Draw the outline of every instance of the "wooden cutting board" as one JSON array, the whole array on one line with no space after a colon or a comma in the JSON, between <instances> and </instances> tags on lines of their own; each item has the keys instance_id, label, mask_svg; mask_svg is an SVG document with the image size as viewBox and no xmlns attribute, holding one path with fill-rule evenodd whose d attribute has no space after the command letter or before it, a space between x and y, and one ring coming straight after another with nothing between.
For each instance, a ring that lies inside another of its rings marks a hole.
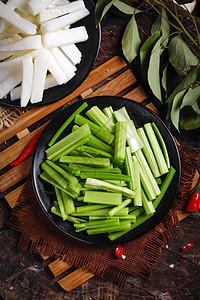
<instances>
[{"instance_id":1,"label":"wooden cutting board","mask_svg":"<svg viewBox=\"0 0 200 300\"><path fill-rule=\"evenodd\" d=\"M83 99L94 96L107 95L113 96L118 95L142 103L158 115L156 107L149 100L146 94L133 75L122 58L116 56L91 71L85 82L71 94L58 102L42 107L37 107L29 110L20 115L14 125L9 128L3 128L0 132L0 144L5 143L4 149L0 154L0 169L2 169L2 174L0 177L0 189L11 208L14 207L21 192L25 184L26 179L30 172L32 160L31 156L19 165L13 167L9 167L9 163L16 159L22 152L36 134L45 128L51 118L48 118L49 115L67 103L75 99ZM81 268L74 270L74 267L58 259L53 259L48 265L55 278L59 278L58 283L65 291L70 291L95 275ZM179 210L178 213L179 220L183 219L190 214ZM192 188L197 184L199 175L196 173ZM67 270L69 275L64 275ZM49 258L43 256L43 260Z\"/></svg>"}]
</instances>

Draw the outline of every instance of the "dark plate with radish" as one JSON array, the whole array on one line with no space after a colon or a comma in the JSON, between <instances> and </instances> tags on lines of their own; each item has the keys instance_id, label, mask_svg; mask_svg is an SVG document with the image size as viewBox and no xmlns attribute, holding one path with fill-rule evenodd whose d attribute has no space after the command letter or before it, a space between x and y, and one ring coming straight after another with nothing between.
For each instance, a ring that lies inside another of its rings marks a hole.
<instances>
[{"instance_id":1,"label":"dark plate with radish","mask_svg":"<svg viewBox=\"0 0 200 300\"><path fill-rule=\"evenodd\" d=\"M49 123L40 136L34 155L32 167L32 178L34 190L38 201L44 212L55 226L68 235L83 242L95 244L111 244L127 242L147 233L163 220L172 206L179 188L181 169L179 153L175 140L163 121L155 114L143 105L131 100L115 96L100 96L84 100L88 106L75 117L60 134L52 146L47 145L66 120L82 107L83 102L74 103L61 112ZM103 132L104 136L97 132L100 143L92 144L90 132L88 136L89 122L83 124L86 117L90 121L93 117L97 127L99 110L105 114L105 118L100 114L100 121L104 120L105 126L114 124L113 128L105 128L109 132L108 136ZM159 174L151 176L155 171L142 145L144 140L140 132L145 133L156 159ZM128 128L132 128L132 119L139 137L138 149L133 150L132 137ZM104 110L112 106L114 119L108 122L109 114ZM123 134L120 136L120 129L125 125L127 126L125 131L127 138L123 145ZM161 151L162 162L157 155L154 146L157 142ZM100 150L102 140L108 146ZM69 179L64 177L66 172L72 175ZM71 184L63 186L68 179ZM67 201L64 196L67 190ZM73 206L71 202L68 198L73 199ZM95 110L98 114L95 120ZM108 140L114 135L114 140ZM68 208L71 213L66 213ZM67 146L61 146L67 142ZM125 154L121 150L125 148ZM146 174L149 174L145 182ZM146 161L148 166L144 167ZM155 185L152 192L152 185Z\"/></svg>"}]
</instances>

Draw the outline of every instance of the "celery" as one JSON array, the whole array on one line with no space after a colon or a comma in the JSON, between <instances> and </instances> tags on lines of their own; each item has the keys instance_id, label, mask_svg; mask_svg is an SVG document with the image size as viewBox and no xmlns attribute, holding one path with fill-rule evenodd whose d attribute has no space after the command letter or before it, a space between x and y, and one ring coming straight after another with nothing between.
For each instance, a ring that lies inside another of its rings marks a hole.
<instances>
[{"instance_id":1,"label":"celery","mask_svg":"<svg viewBox=\"0 0 200 300\"><path fill-rule=\"evenodd\" d=\"M82 153L86 155L88 154L92 156L93 157L99 156L104 157L106 157L112 159L113 157L113 155L105 151L92 147L87 146L83 145L85 146L82 146L78 148L77 147L77 151Z\"/></svg>"},{"instance_id":2,"label":"celery","mask_svg":"<svg viewBox=\"0 0 200 300\"><path fill-rule=\"evenodd\" d=\"M73 132L69 134L65 137L46 150L47 158L50 160L54 158L64 151L65 150L77 142L78 140L89 137L91 133L89 126L86 124L85 124L82 126L74 132Z\"/></svg>"},{"instance_id":3,"label":"celery","mask_svg":"<svg viewBox=\"0 0 200 300\"><path fill-rule=\"evenodd\" d=\"M152 148L160 171L161 176L162 175L168 172L168 168L166 162L159 144L155 134L152 127L151 123L148 123L144 125L145 130Z\"/></svg>"},{"instance_id":4,"label":"celery","mask_svg":"<svg viewBox=\"0 0 200 300\"><path fill-rule=\"evenodd\" d=\"M75 176L79 176L81 172L79 171L81 170L76 170L73 168L63 163L57 163L60 167L64 169L71 174Z\"/></svg>"},{"instance_id":5,"label":"celery","mask_svg":"<svg viewBox=\"0 0 200 300\"><path fill-rule=\"evenodd\" d=\"M95 210L106 208L112 206L109 204L110 205L100 204L87 204L89 205L79 206L76 208L77 213L78 212L85 212Z\"/></svg>"},{"instance_id":6,"label":"celery","mask_svg":"<svg viewBox=\"0 0 200 300\"><path fill-rule=\"evenodd\" d=\"M147 215L151 215L155 213L155 209L153 204L152 201L149 201L146 196L144 191L142 190L144 189L141 190L142 194L142 202L144 210L146 214Z\"/></svg>"},{"instance_id":7,"label":"celery","mask_svg":"<svg viewBox=\"0 0 200 300\"><path fill-rule=\"evenodd\" d=\"M71 213L75 212L75 208L73 200L68 194L63 191L61 191L61 193L62 199L66 214L70 215Z\"/></svg>"},{"instance_id":8,"label":"celery","mask_svg":"<svg viewBox=\"0 0 200 300\"><path fill-rule=\"evenodd\" d=\"M124 230L129 230L131 226L131 223L126 221L121 221L119 225L103 227L101 228L92 229L88 229L87 232L88 235L99 234L119 231Z\"/></svg>"},{"instance_id":9,"label":"celery","mask_svg":"<svg viewBox=\"0 0 200 300\"><path fill-rule=\"evenodd\" d=\"M103 110L104 114L109 118L111 122L115 124L115 120L116 121L114 117L114 114L113 109L110 105L109 107L105 107Z\"/></svg>"},{"instance_id":10,"label":"celery","mask_svg":"<svg viewBox=\"0 0 200 300\"><path fill-rule=\"evenodd\" d=\"M143 145L137 133L136 128L133 122L130 118L124 106L122 108L114 112L115 118L116 116L117 121L127 121L127 141L131 149L131 151L132 153L142 148L143 146Z\"/></svg>"},{"instance_id":11,"label":"celery","mask_svg":"<svg viewBox=\"0 0 200 300\"><path fill-rule=\"evenodd\" d=\"M110 133L110 132L96 124L95 123L80 115L77 115L75 118L75 122L76 124L82 126L80 125L88 124L90 129L93 134L104 141L110 145L113 141L114 139L114 135Z\"/></svg>"},{"instance_id":12,"label":"celery","mask_svg":"<svg viewBox=\"0 0 200 300\"><path fill-rule=\"evenodd\" d=\"M104 220L89 221L84 223L75 224L73 225L77 228L83 228L87 229L94 228L100 228L110 226L118 225L120 224L119 219L119 218L114 217L116 218Z\"/></svg>"},{"instance_id":13,"label":"celery","mask_svg":"<svg viewBox=\"0 0 200 300\"><path fill-rule=\"evenodd\" d=\"M135 161L133 161L133 171L135 175L134 174L135 180L135 184L136 188L135 192L134 203L135 206L142 206L142 200L141 191L141 187L140 172L139 163Z\"/></svg>"},{"instance_id":14,"label":"celery","mask_svg":"<svg viewBox=\"0 0 200 300\"><path fill-rule=\"evenodd\" d=\"M132 224L133 223L136 222L136 217L133 215L127 214L129 215L121 216L123 215L117 216L119 219L120 220L130 220ZM100 216L101 217L97 216L91 216L89 217L89 221L99 220L108 219L116 218L116 215L112 217Z\"/></svg>"},{"instance_id":15,"label":"celery","mask_svg":"<svg viewBox=\"0 0 200 300\"><path fill-rule=\"evenodd\" d=\"M92 173L93 172L82 172L80 176L82 180L83 179L87 179L88 177L97 179L106 180L112 180L125 181L129 182L130 180L130 176L122 174L109 173L109 172L102 173L98 173L98 170Z\"/></svg>"},{"instance_id":16,"label":"celery","mask_svg":"<svg viewBox=\"0 0 200 300\"><path fill-rule=\"evenodd\" d=\"M85 223L85 220L81 220L80 218L73 217L68 215L66 216L66 220L71 221L69 222L77 223L77 224L82 222L84 221ZM54 206L51 207L51 212L56 215L60 217L62 217L61 213L60 212L59 208L58 208Z\"/></svg>"},{"instance_id":17,"label":"celery","mask_svg":"<svg viewBox=\"0 0 200 300\"><path fill-rule=\"evenodd\" d=\"M122 201L122 194L120 193L102 192L100 191L86 191L85 194L84 198L84 202L94 203L105 204L117 205L121 205Z\"/></svg>"},{"instance_id":18,"label":"celery","mask_svg":"<svg viewBox=\"0 0 200 300\"><path fill-rule=\"evenodd\" d=\"M159 177L160 175L159 169L154 155L151 147L147 137L146 135L143 127L141 127L137 129L137 132L140 138L143 143L144 147L143 145L142 152L143 152L148 163L155 178Z\"/></svg>"},{"instance_id":19,"label":"celery","mask_svg":"<svg viewBox=\"0 0 200 300\"><path fill-rule=\"evenodd\" d=\"M108 158L95 158L87 157L87 158L83 156L61 156L60 161L60 162L65 163L86 164L92 166L105 167L109 167L110 165L110 159Z\"/></svg>"},{"instance_id":20,"label":"celery","mask_svg":"<svg viewBox=\"0 0 200 300\"><path fill-rule=\"evenodd\" d=\"M108 208L104 208L104 209L95 210L91 211L81 212L76 212L71 215L73 216L82 217L93 216L97 216L108 217ZM121 209L115 216L119 217L124 216L128 216L129 209L127 208L129 207L124 207L126 208Z\"/></svg>"},{"instance_id":21,"label":"celery","mask_svg":"<svg viewBox=\"0 0 200 300\"><path fill-rule=\"evenodd\" d=\"M87 179L84 186L87 187L95 189L104 190L112 192L120 193L125 196L132 198L134 198L135 194L135 192L125 187L117 186L116 186L113 184L108 183L104 181L91 178L87 178Z\"/></svg>"},{"instance_id":22,"label":"celery","mask_svg":"<svg viewBox=\"0 0 200 300\"><path fill-rule=\"evenodd\" d=\"M126 139L127 127L127 122L125 121L119 121L121 122L117 122L115 128L115 135L114 152L114 158L117 163L122 164L125 158Z\"/></svg>"},{"instance_id":23,"label":"celery","mask_svg":"<svg viewBox=\"0 0 200 300\"><path fill-rule=\"evenodd\" d=\"M41 166L42 170L46 172L49 176L61 186L65 189L68 187L68 181L55 170L45 162L43 162Z\"/></svg>"},{"instance_id":24,"label":"celery","mask_svg":"<svg viewBox=\"0 0 200 300\"><path fill-rule=\"evenodd\" d=\"M118 168L113 169L111 163L109 167L101 168L102 167L89 166L83 165L76 163L69 163L69 167L75 169L73 170L78 170L82 173L83 172L96 172L100 173L101 172L106 173L104 172L118 173L119 171L117 170Z\"/></svg>"},{"instance_id":25,"label":"celery","mask_svg":"<svg viewBox=\"0 0 200 300\"><path fill-rule=\"evenodd\" d=\"M135 190L136 188L135 180L135 176L133 168L133 163L130 147L126 147L125 152L125 166L126 174L128 174L129 175L131 179L128 185L131 190Z\"/></svg>"},{"instance_id":26,"label":"celery","mask_svg":"<svg viewBox=\"0 0 200 300\"><path fill-rule=\"evenodd\" d=\"M86 114L93 122L97 124L101 127L106 129L110 132L113 133L114 131L115 124L111 121L110 120L97 106L94 106L86 112Z\"/></svg>"},{"instance_id":27,"label":"celery","mask_svg":"<svg viewBox=\"0 0 200 300\"><path fill-rule=\"evenodd\" d=\"M66 220L67 216L64 205L62 197L61 190L56 187L55 186L55 191L59 207L61 214L63 220Z\"/></svg>"},{"instance_id":28,"label":"celery","mask_svg":"<svg viewBox=\"0 0 200 300\"><path fill-rule=\"evenodd\" d=\"M121 204L121 205L116 206L112 208L108 211L108 215L112 217L113 216L123 208L132 202L132 199L128 199L124 200Z\"/></svg>"},{"instance_id":29,"label":"celery","mask_svg":"<svg viewBox=\"0 0 200 300\"><path fill-rule=\"evenodd\" d=\"M59 129L54 135L48 144L50 146L52 146L58 138L68 125L72 122L76 115L83 111L88 105L85 101L76 111L72 113L69 117L63 124Z\"/></svg>"}]
</instances>

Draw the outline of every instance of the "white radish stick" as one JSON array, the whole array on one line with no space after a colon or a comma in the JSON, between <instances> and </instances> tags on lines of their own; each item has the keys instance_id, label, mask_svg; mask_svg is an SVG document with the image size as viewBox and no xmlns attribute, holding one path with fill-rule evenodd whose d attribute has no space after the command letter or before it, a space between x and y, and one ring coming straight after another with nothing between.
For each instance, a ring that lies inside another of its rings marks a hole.
<instances>
[{"instance_id":1,"label":"white radish stick","mask_svg":"<svg viewBox=\"0 0 200 300\"><path fill-rule=\"evenodd\" d=\"M37 28L37 26L24 18L20 17L19 14L18 14L2 2L0 0L0 17L8 22L18 28L24 32L28 34L36 34Z\"/></svg>"},{"instance_id":2,"label":"white radish stick","mask_svg":"<svg viewBox=\"0 0 200 300\"><path fill-rule=\"evenodd\" d=\"M21 91L21 99L20 104L21 102L21 107L26 107L28 103L31 96L32 87L33 77L33 62L32 57L26 57L22 62L23 66Z\"/></svg>"},{"instance_id":3,"label":"white radish stick","mask_svg":"<svg viewBox=\"0 0 200 300\"><path fill-rule=\"evenodd\" d=\"M63 84L67 81L67 77L65 73L62 70L54 57L50 52L49 50L49 64L48 69L53 76L57 82L57 83L61 85L62 84Z\"/></svg>"},{"instance_id":4,"label":"white radish stick","mask_svg":"<svg viewBox=\"0 0 200 300\"><path fill-rule=\"evenodd\" d=\"M39 21L42 22L50 20L61 16L81 9L85 7L84 1L80 0L77 0L64 5L56 6L53 8L44 10L40 12L39 17Z\"/></svg>"},{"instance_id":5,"label":"white radish stick","mask_svg":"<svg viewBox=\"0 0 200 300\"><path fill-rule=\"evenodd\" d=\"M57 32L46 33L42 38L43 42L43 46L46 48L50 48L59 47L67 44L78 43L86 41L88 39L88 35L85 26L79 26L81 27L69 28L71 29L56 31Z\"/></svg>"},{"instance_id":6,"label":"white radish stick","mask_svg":"<svg viewBox=\"0 0 200 300\"><path fill-rule=\"evenodd\" d=\"M52 0L29 0L28 2L28 6L29 10L34 16L37 15L37 14L48 6Z\"/></svg>"},{"instance_id":7,"label":"white radish stick","mask_svg":"<svg viewBox=\"0 0 200 300\"><path fill-rule=\"evenodd\" d=\"M16 86L22 81L22 71L20 70L18 70L14 72L4 80L0 83L0 99L4 98L10 91L11 90Z\"/></svg>"},{"instance_id":8,"label":"white radish stick","mask_svg":"<svg viewBox=\"0 0 200 300\"><path fill-rule=\"evenodd\" d=\"M75 44L68 44L70 45L61 46L61 49L63 52L74 65L75 65L81 62L82 54L81 52Z\"/></svg>"},{"instance_id":9,"label":"white radish stick","mask_svg":"<svg viewBox=\"0 0 200 300\"><path fill-rule=\"evenodd\" d=\"M8 44L19 40L22 39L20 35L16 34L14 35L11 37L10 37L0 40L0 46L3 46Z\"/></svg>"},{"instance_id":10,"label":"white radish stick","mask_svg":"<svg viewBox=\"0 0 200 300\"><path fill-rule=\"evenodd\" d=\"M18 8L22 6L23 5L29 1L26 0L9 0L6 2L6 6L7 6L13 10L16 8Z\"/></svg>"},{"instance_id":11,"label":"white radish stick","mask_svg":"<svg viewBox=\"0 0 200 300\"><path fill-rule=\"evenodd\" d=\"M43 23L42 24L40 28L42 33L57 31L63 27L67 25L70 25L82 19L88 15L89 15L89 11L85 8L83 8L79 10L51 20Z\"/></svg>"},{"instance_id":12,"label":"white radish stick","mask_svg":"<svg viewBox=\"0 0 200 300\"><path fill-rule=\"evenodd\" d=\"M36 35L32 36L28 36L16 41L14 41L6 45L0 45L0 51L14 51L21 50L34 49L38 49L42 48L41 37L41 35Z\"/></svg>"},{"instance_id":13,"label":"white radish stick","mask_svg":"<svg viewBox=\"0 0 200 300\"><path fill-rule=\"evenodd\" d=\"M0 61L10 57L16 52L13 51L8 51L4 52L0 52Z\"/></svg>"},{"instance_id":14,"label":"white radish stick","mask_svg":"<svg viewBox=\"0 0 200 300\"><path fill-rule=\"evenodd\" d=\"M1 82L7 78L14 72L18 70L19 70L19 66L15 66L13 67L2 69L1 68L0 77L0 82Z\"/></svg>"},{"instance_id":15,"label":"white radish stick","mask_svg":"<svg viewBox=\"0 0 200 300\"><path fill-rule=\"evenodd\" d=\"M34 103L41 102L43 97L44 87L46 77L48 66L48 60L49 62L48 55L46 54L44 55L42 55L35 58L34 63L33 82L32 87L31 100L30 98L31 103Z\"/></svg>"}]
</instances>

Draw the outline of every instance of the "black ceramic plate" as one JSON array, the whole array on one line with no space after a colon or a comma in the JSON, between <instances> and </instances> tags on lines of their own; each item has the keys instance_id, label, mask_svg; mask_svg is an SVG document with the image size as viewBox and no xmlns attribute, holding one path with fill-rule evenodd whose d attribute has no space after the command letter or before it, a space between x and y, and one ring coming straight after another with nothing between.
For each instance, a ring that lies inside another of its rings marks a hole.
<instances>
[{"instance_id":1,"label":"black ceramic plate","mask_svg":"<svg viewBox=\"0 0 200 300\"><path fill-rule=\"evenodd\" d=\"M46 159L45 150L49 141L54 134L65 120L80 106L82 102L75 103L68 107L56 116L47 126L42 133L38 142L34 155L32 169L32 177L34 189L38 201L48 218L61 230L72 237L85 242L99 244L109 244L130 241L146 233L157 225L164 217L168 212L172 205L178 190L180 181L180 170L181 168L179 154L176 144L170 132L163 122L154 113L144 106L133 101L119 97L105 96L91 98L85 100L88 104L88 109L95 105L102 109L106 106L112 106L114 110L118 109L125 106L130 116L134 121L137 128L148 122L155 122L159 129L166 143L170 159L171 164L176 170L176 172L170 187L166 193L158 207L156 212L153 217L152 217L142 224L116 241L111 242L106 235L88 236L84 231L82 232L76 233L72 224L67 221L62 221L61 218L54 215L50 212L51 207L55 199L55 194L52 186L39 178L42 162ZM66 134L70 133L74 123L72 122L59 138L63 138Z\"/></svg>"},{"instance_id":2,"label":"black ceramic plate","mask_svg":"<svg viewBox=\"0 0 200 300\"><path fill-rule=\"evenodd\" d=\"M71 93L83 82L90 72L98 54L100 43L100 25L97 29L95 25L94 14L94 3L90 0L85 1L86 7L91 13L86 17L78 22L74 23L72 27L85 26L89 37L87 41L82 43L77 43L76 45L82 53L82 59L80 63L76 65L77 67L76 75L68 82L65 84L50 88L44 91L43 101L35 104L28 103L27 107L32 108L30 107L42 106L50 104L62 99ZM5 98L1 99L0 101L11 106L15 106L20 107L20 100L12 101L10 99L10 94Z\"/></svg>"}]
</instances>

